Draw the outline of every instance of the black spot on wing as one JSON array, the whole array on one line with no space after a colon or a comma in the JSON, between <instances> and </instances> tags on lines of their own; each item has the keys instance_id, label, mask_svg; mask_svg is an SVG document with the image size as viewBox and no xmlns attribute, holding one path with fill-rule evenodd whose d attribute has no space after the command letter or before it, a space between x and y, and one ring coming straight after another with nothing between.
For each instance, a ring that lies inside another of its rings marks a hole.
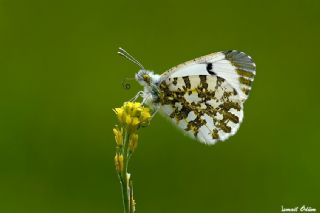
<instances>
[{"instance_id":1,"label":"black spot on wing","mask_svg":"<svg viewBox=\"0 0 320 213\"><path fill-rule=\"evenodd\" d=\"M208 63L206 67L207 72L212 75L217 75L215 74L217 73L213 72L213 68L212 63Z\"/></svg>"},{"instance_id":2,"label":"black spot on wing","mask_svg":"<svg viewBox=\"0 0 320 213\"><path fill-rule=\"evenodd\" d=\"M202 88L198 88L201 90L203 89L207 90L208 89L207 76L205 75L201 75L199 76L200 80L200 81Z\"/></svg>"},{"instance_id":3,"label":"black spot on wing","mask_svg":"<svg viewBox=\"0 0 320 213\"><path fill-rule=\"evenodd\" d=\"M173 82L172 82L175 87L177 84L177 77L175 77L174 79L173 77Z\"/></svg>"},{"instance_id":4,"label":"black spot on wing","mask_svg":"<svg viewBox=\"0 0 320 213\"><path fill-rule=\"evenodd\" d=\"M183 77L183 78L185 85L185 87L186 89L190 89L191 87L191 85L190 80L188 76L187 76Z\"/></svg>"}]
</instances>

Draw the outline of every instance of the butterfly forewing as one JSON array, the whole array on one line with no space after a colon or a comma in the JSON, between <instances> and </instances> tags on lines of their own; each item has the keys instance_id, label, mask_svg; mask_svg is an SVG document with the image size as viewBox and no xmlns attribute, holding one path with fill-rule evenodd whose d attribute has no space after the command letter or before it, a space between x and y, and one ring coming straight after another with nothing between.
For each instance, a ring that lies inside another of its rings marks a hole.
<instances>
[{"instance_id":1,"label":"butterfly forewing","mask_svg":"<svg viewBox=\"0 0 320 213\"><path fill-rule=\"evenodd\" d=\"M251 57L242 52L234 50L226 51L214 53L194 59L195 60L188 61L170 69L161 76L162 80L164 80L167 78L180 77L196 75L216 75L220 77L225 79L232 87L236 89L239 94L240 99L244 102L247 98L251 89L251 86L255 76L255 72L256 66Z\"/></svg>"}]
</instances>

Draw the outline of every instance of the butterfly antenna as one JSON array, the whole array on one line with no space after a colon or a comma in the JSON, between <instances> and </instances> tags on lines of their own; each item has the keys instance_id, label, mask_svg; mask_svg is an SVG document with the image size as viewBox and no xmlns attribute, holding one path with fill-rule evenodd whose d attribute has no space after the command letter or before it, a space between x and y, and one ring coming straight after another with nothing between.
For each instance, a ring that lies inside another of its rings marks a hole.
<instances>
[{"instance_id":1,"label":"butterfly antenna","mask_svg":"<svg viewBox=\"0 0 320 213\"><path fill-rule=\"evenodd\" d=\"M141 63L126 51L122 48L120 47L118 51L118 54L124 57L128 60L139 66L141 69L145 69Z\"/></svg>"}]
</instances>

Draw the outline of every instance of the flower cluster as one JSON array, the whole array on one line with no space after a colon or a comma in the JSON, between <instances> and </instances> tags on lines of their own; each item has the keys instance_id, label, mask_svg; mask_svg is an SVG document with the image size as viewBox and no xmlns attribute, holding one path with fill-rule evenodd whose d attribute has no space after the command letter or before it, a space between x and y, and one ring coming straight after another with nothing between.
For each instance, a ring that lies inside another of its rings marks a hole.
<instances>
[{"instance_id":1,"label":"flower cluster","mask_svg":"<svg viewBox=\"0 0 320 213\"><path fill-rule=\"evenodd\" d=\"M114 111L116 114L120 124L126 127L130 130L133 131L137 130L140 126L147 124L150 119L151 115L150 114L150 109L143 106L138 102L125 102L123 106L119 108L115 108Z\"/></svg>"}]
</instances>

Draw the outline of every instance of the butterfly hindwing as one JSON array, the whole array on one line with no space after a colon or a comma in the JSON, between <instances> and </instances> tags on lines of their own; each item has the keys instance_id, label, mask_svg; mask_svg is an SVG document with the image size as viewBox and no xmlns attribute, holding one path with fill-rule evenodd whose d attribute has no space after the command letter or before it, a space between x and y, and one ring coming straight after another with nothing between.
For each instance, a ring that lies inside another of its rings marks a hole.
<instances>
[{"instance_id":1,"label":"butterfly hindwing","mask_svg":"<svg viewBox=\"0 0 320 213\"><path fill-rule=\"evenodd\" d=\"M159 99L161 106L161 111L165 114L180 128L190 136L197 139L203 143L212 144L219 140L224 140L235 133L239 127L243 117L243 104L237 90L232 87L225 79L215 75L187 75L189 76L175 77L169 77L162 81L159 87L160 94Z\"/></svg>"}]
</instances>

